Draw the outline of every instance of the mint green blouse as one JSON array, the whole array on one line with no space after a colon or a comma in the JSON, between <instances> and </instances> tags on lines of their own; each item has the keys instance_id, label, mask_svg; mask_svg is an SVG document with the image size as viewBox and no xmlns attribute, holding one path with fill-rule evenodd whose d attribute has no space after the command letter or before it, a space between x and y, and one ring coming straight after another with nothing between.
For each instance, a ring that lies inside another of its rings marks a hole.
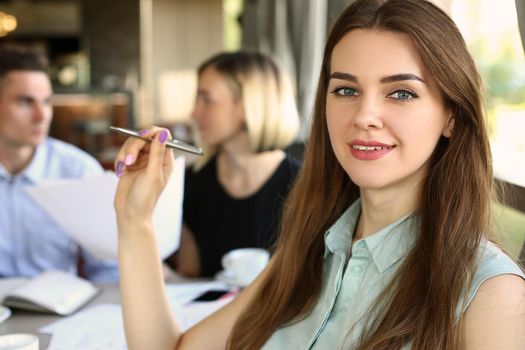
<instances>
[{"instance_id":1,"label":"mint green blouse","mask_svg":"<svg viewBox=\"0 0 525 350\"><path fill-rule=\"evenodd\" d=\"M371 305L391 280L415 242L415 215L410 215L403 217L373 234L352 244L352 237L360 211L359 199L348 208L330 229L325 234L325 247L323 282L321 293L317 304L307 317L288 326L277 329L262 349L351 349L355 347L364 328ZM525 278L520 268L498 248L490 242L485 242L480 248L481 259L466 299L457 304L457 318L465 311L482 283L491 277L503 274L514 274Z\"/></svg>"}]
</instances>

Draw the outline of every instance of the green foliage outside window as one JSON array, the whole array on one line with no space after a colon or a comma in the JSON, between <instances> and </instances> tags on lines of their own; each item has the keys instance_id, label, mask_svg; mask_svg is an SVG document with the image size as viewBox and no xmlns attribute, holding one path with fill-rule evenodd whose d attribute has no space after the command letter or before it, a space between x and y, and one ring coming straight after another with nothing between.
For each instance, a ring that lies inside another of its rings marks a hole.
<instances>
[{"instance_id":1,"label":"green foliage outside window","mask_svg":"<svg viewBox=\"0 0 525 350\"><path fill-rule=\"evenodd\" d=\"M492 132L494 127L497 107L503 105L512 105L516 109L520 109L525 110L525 68L523 62L523 55L516 51L515 39L511 36L502 36L498 50L489 50L487 42L481 38L469 44L471 50L476 59L485 87L485 99L488 114L490 131Z\"/></svg>"},{"instance_id":2,"label":"green foliage outside window","mask_svg":"<svg viewBox=\"0 0 525 350\"><path fill-rule=\"evenodd\" d=\"M242 12L242 0L223 0L223 14L224 32L223 37L225 50L231 51L238 50L241 46L241 33L242 29L239 22L239 17Z\"/></svg>"}]
</instances>

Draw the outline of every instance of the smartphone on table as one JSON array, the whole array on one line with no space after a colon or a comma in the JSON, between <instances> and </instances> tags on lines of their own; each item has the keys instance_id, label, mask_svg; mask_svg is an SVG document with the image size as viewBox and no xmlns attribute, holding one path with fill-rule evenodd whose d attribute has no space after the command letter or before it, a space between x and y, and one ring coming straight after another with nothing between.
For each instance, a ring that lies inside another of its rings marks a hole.
<instances>
[{"instance_id":1,"label":"smartphone on table","mask_svg":"<svg viewBox=\"0 0 525 350\"><path fill-rule=\"evenodd\" d=\"M209 290L200 295L191 301L194 302L200 302L213 301L217 300L226 295L232 293L232 291L230 290Z\"/></svg>"}]
</instances>

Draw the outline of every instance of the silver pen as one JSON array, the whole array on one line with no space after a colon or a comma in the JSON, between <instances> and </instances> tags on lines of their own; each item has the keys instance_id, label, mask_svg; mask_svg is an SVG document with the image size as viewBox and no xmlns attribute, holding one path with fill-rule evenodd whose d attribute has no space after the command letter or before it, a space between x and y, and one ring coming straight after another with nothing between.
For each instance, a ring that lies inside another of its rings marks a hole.
<instances>
[{"instance_id":1,"label":"silver pen","mask_svg":"<svg viewBox=\"0 0 525 350\"><path fill-rule=\"evenodd\" d=\"M190 145L181 141L175 139L171 139L166 142L166 146L182 151L198 155L203 155L203 152L201 148ZM128 129L117 127L111 126L108 128L112 131L134 137L139 138L146 141L151 142L151 139L142 136L136 131Z\"/></svg>"}]
</instances>

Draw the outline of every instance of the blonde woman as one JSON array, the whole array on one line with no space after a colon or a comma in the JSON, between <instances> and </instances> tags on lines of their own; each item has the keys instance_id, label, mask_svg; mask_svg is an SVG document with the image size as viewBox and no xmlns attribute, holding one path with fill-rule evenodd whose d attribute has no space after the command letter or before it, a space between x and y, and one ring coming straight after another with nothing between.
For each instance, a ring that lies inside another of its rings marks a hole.
<instances>
[{"instance_id":1,"label":"blonde woman","mask_svg":"<svg viewBox=\"0 0 525 350\"><path fill-rule=\"evenodd\" d=\"M310 136L302 169L286 203L277 249L265 271L229 304L186 332L181 332L166 301L151 221L154 204L170 172L172 160L159 136L167 137L166 130L151 130L156 139L150 153L121 178L115 201L120 238L121 291L127 340L130 349L279 349L436 350L525 349L525 277L523 271L490 240L490 214L492 171L489 143L484 123L479 74L457 27L444 12L427 0L356 0L342 13L327 39ZM137 155L145 146L141 140L128 140L118 155L120 161L128 154Z\"/></svg>"},{"instance_id":2,"label":"blonde woman","mask_svg":"<svg viewBox=\"0 0 525 350\"><path fill-rule=\"evenodd\" d=\"M205 151L205 156L198 162L196 167L186 172L182 239L180 250L166 262L181 274L192 277L203 276L214 276L221 268L221 257L227 252L236 248L251 247L269 248L274 243L282 204L291 186L299 167L298 161L288 156L283 150L294 140L298 130L299 122L292 86L289 79L272 58L257 52L240 51L219 54L202 63L198 70L198 90L193 116L198 138Z\"/></svg>"}]
</instances>

